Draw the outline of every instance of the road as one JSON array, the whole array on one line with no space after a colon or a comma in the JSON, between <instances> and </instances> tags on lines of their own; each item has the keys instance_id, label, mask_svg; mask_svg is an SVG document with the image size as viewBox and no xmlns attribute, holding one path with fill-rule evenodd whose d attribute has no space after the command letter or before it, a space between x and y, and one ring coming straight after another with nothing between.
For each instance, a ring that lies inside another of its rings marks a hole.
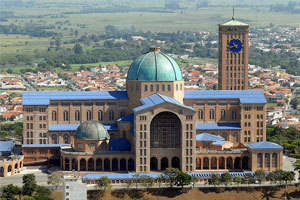
<instances>
[{"instance_id":1,"label":"road","mask_svg":"<svg viewBox=\"0 0 300 200\"><path fill-rule=\"evenodd\" d=\"M24 174L29 174L33 173L36 177L36 182L37 180L38 185L47 185L48 175L49 174L45 173L38 169L25 169L20 173L13 176L5 177L0 177L0 187L5 185L12 184L19 186L22 186L22 179Z\"/></svg>"}]
</instances>

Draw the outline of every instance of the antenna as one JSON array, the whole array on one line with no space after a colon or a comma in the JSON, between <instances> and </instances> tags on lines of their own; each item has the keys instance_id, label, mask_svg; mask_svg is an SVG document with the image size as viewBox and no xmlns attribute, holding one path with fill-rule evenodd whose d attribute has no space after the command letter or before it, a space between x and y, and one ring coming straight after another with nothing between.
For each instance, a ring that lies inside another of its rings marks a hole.
<instances>
[{"instance_id":1,"label":"antenna","mask_svg":"<svg viewBox=\"0 0 300 200\"><path fill-rule=\"evenodd\" d=\"M234 15L234 8L233 6L233 11L232 20L235 20Z\"/></svg>"}]
</instances>

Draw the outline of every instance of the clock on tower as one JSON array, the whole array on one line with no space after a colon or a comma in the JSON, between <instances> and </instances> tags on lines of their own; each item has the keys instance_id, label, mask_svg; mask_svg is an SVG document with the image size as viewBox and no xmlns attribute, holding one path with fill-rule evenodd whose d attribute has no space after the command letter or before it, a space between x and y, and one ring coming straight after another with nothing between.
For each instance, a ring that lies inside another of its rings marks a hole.
<instances>
[{"instance_id":1,"label":"clock on tower","mask_svg":"<svg viewBox=\"0 0 300 200\"><path fill-rule=\"evenodd\" d=\"M219 41L218 74L218 90L244 90L248 89L248 40L249 26L242 22L237 21L233 17L230 21L219 25Z\"/></svg>"}]
</instances>

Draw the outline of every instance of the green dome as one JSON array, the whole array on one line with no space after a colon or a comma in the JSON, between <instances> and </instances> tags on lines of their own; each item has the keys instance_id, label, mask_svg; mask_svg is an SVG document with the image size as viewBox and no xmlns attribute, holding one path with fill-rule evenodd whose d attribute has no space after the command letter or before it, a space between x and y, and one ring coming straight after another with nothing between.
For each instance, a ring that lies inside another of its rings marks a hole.
<instances>
[{"instance_id":1,"label":"green dome","mask_svg":"<svg viewBox=\"0 0 300 200\"><path fill-rule=\"evenodd\" d=\"M127 80L151 81L171 81L182 80L182 74L180 68L174 59L165 54L160 52L159 49L155 48L156 49L152 49L147 53L138 57L131 65L128 71L127 78Z\"/></svg>"},{"instance_id":2,"label":"green dome","mask_svg":"<svg viewBox=\"0 0 300 200\"><path fill-rule=\"evenodd\" d=\"M104 126L100 122L96 121L86 121L82 123L79 126L76 131L75 137L79 139L100 140L109 139L110 137L107 131Z\"/></svg>"}]
</instances>

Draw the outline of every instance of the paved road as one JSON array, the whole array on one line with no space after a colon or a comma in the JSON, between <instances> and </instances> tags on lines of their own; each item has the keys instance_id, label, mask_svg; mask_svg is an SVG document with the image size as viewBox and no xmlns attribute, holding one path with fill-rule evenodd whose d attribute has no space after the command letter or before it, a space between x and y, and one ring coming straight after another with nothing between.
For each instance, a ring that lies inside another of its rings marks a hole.
<instances>
[{"instance_id":1,"label":"paved road","mask_svg":"<svg viewBox=\"0 0 300 200\"><path fill-rule=\"evenodd\" d=\"M295 166L294 165L296 161L296 159L294 158L289 157L285 156L283 156L283 170L290 171L294 171ZM298 180L299 176L299 174L296 170L295 172L295 180Z\"/></svg>"},{"instance_id":2,"label":"paved road","mask_svg":"<svg viewBox=\"0 0 300 200\"><path fill-rule=\"evenodd\" d=\"M22 186L22 178L24 174L29 174L33 173L36 177L36 182L37 180L38 185L47 185L48 175L49 174L45 173L38 169L25 169L20 173L13 176L5 177L0 177L0 186L11 184L18 185L18 186Z\"/></svg>"}]
</instances>

